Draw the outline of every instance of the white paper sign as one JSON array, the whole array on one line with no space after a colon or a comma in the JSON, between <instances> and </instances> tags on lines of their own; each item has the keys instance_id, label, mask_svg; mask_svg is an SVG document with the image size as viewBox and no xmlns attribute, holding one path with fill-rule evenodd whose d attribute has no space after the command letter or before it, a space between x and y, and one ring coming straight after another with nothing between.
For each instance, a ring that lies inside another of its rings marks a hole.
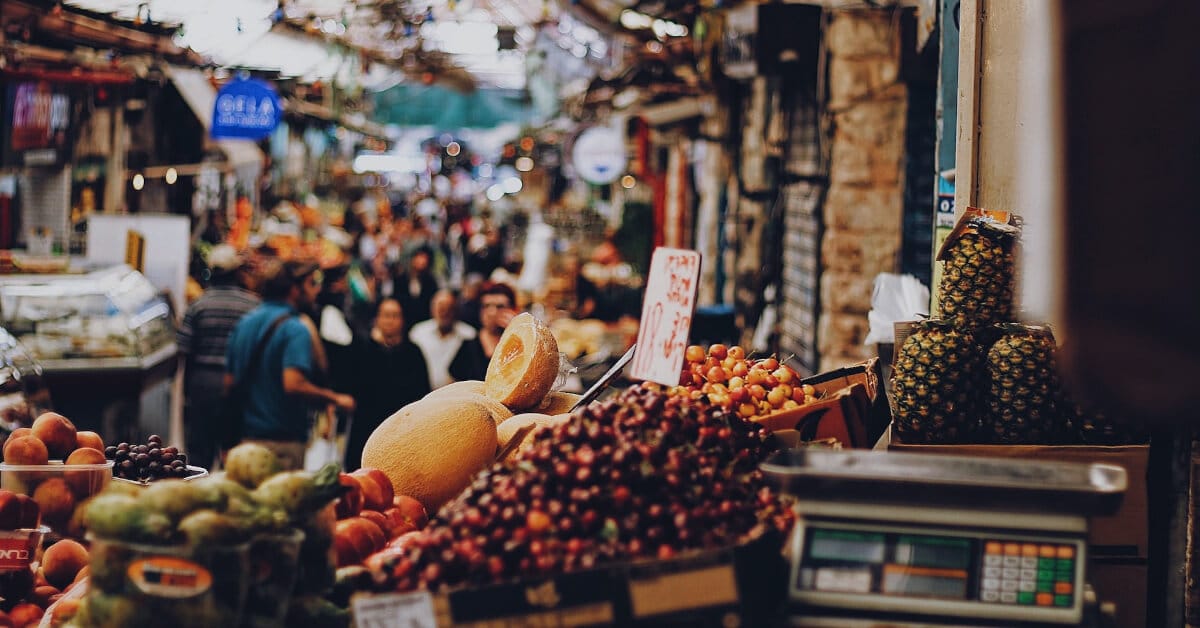
<instances>
[{"instance_id":1,"label":"white paper sign","mask_svg":"<svg viewBox=\"0 0 1200 628\"><path fill-rule=\"evenodd\" d=\"M356 595L351 605L356 628L437 628L431 595L426 591L421 592L368 595Z\"/></svg>"},{"instance_id":2,"label":"white paper sign","mask_svg":"<svg viewBox=\"0 0 1200 628\"><path fill-rule=\"evenodd\" d=\"M635 357L632 364L631 377L655 382L668 386L677 385L683 365L695 306L701 260L700 254L694 251L660 247L654 251L648 276Z\"/></svg>"}]
</instances>

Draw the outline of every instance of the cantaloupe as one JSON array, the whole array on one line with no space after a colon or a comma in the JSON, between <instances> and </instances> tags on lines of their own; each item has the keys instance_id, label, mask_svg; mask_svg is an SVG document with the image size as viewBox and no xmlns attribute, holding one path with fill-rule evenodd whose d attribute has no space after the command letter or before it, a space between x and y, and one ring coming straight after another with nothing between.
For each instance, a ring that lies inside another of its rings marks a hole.
<instances>
[{"instance_id":1,"label":"cantaloupe","mask_svg":"<svg viewBox=\"0 0 1200 628\"><path fill-rule=\"evenodd\" d=\"M440 398L448 396L458 396L464 394L484 394L484 382L479 380L466 380L451 383L436 389L426 395L425 399Z\"/></svg>"},{"instance_id":2,"label":"cantaloupe","mask_svg":"<svg viewBox=\"0 0 1200 628\"><path fill-rule=\"evenodd\" d=\"M498 429L498 441L501 448L505 448L511 440L519 435L524 428L531 428L521 436L522 440L521 444L511 449L504 460L510 460L520 451L532 445L534 441L533 435L543 427L555 427L570 420L571 415L567 414L547 415L539 413L525 413L514 416L509 420L500 425Z\"/></svg>"},{"instance_id":3,"label":"cantaloupe","mask_svg":"<svg viewBox=\"0 0 1200 628\"><path fill-rule=\"evenodd\" d=\"M430 400L456 399L484 403L488 408L497 425L513 416L513 411L503 404L485 395L483 391L484 382L477 380L466 380L459 382L455 382L433 391L426 395L421 401Z\"/></svg>"},{"instance_id":4,"label":"cantaloupe","mask_svg":"<svg viewBox=\"0 0 1200 628\"><path fill-rule=\"evenodd\" d=\"M534 408L536 412L549 415L565 413L569 413L574 405L581 397L581 395L565 392L556 392L548 393L539 405Z\"/></svg>"},{"instance_id":5,"label":"cantaloupe","mask_svg":"<svg viewBox=\"0 0 1200 628\"><path fill-rule=\"evenodd\" d=\"M467 487L477 472L493 463L498 443L496 425L487 406L482 402L455 398L424 400L409 405L387 419L372 433L363 449L362 466L381 469L389 478L397 495L408 495L420 501L427 511L432 513Z\"/></svg>"},{"instance_id":6,"label":"cantaloupe","mask_svg":"<svg viewBox=\"0 0 1200 628\"><path fill-rule=\"evenodd\" d=\"M488 366L484 382L485 394L517 412L531 408L540 403L550 390L558 376L559 364L559 355L557 343L549 329L529 313L521 313L513 318L499 340Z\"/></svg>"}]
</instances>

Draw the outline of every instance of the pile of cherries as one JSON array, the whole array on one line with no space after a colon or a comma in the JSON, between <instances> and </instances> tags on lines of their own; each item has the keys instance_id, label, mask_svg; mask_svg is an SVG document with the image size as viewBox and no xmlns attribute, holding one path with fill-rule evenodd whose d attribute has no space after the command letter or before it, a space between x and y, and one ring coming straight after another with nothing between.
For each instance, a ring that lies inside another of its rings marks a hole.
<instances>
[{"instance_id":1,"label":"pile of cherries","mask_svg":"<svg viewBox=\"0 0 1200 628\"><path fill-rule=\"evenodd\" d=\"M136 481L149 481L166 478L183 478L192 474L187 467L187 456L174 447L163 447L162 437L152 434L145 444L133 445L124 441L115 446L110 446L105 449L105 457L114 461L113 473L115 477Z\"/></svg>"},{"instance_id":2,"label":"pile of cherries","mask_svg":"<svg viewBox=\"0 0 1200 628\"><path fill-rule=\"evenodd\" d=\"M797 373L774 357L749 360L744 349L738 345L727 347L723 344L712 344L706 352L700 345L689 346L685 352L685 364L678 389L673 389L674 394L686 395L694 399L704 396L713 404L747 419L765 416L778 412L795 409L815 399L815 391L811 385L802 384Z\"/></svg>"},{"instance_id":3,"label":"pile of cherries","mask_svg":"<svg viewBox=\"0 0 1200 628\"><path fill-rule=\"evenodd\" d=\"M773 437L754 424L705 402L674 395L649 383L578 411L567 424L537 432L534 447L522 452L513 463L497 465L480 473L465 492L445 506L426 529L404 537L371 564L378 582L399 591L486 584L588 568L615 561L671 557L691 549L726 547L737 543L766 524L787 531L795 520L791 509L766 487L757 465L774 447Z\"/></svg>"}]
</instances>

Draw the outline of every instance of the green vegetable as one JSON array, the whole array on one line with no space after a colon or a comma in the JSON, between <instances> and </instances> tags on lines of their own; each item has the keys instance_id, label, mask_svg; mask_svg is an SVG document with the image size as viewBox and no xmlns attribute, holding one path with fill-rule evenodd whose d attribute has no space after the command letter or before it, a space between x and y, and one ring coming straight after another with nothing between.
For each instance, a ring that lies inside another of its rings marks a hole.
<instances>
[{"instance_id":1,"label":"green vegetable","mask_svg":"<svg viewBox=\"0 0 1200 628\"><path fill-rule=\"evenodd\" d=\"M138 625L138 607L134 600L122 595L107 595L95 592L90 593L82 604L76 617L80 625L113 628Z\"/></svg>"},{"instance_id":2,"label":"green vegetable","mask_svg":"<svg viewBox=\"0 0 1200 628\"><path fill-rule=\"evenodd\" d=\"M150 510L136 498L119 494L101 494L88 503L85 515L85 524L90 531L102 537L145 543L160 543L169 541L173 531L172 521L163 513Z\"/></svg>"},{"instance_id":3,"label":"green vegetable","mask_svg":"<svg viewBox=\"0 0 1200 628\"><path fill-rule=\"evenodd\" d=\"M194 481L172 480L161 480L153 483L143 491L139 501L149 511L162 513L176 522L196 510L220 508L224 506L225 496L200 480Z\"/></svg>"},{"instance_id":4,"label":"green vegetable","mask_svg":"<svg viewBox=\"0 0 1200 628\"><path fill-rule=\"evenodd\" d=\"M254 490L253 497L258 503L284 510L292 521L296 521L308 514L319 510L338 497L347 489L340 484L338 477L341 468L335 463L330 463L315 473L300 471L285 472L276 474L266 480Z\"/></svg>"},{"instance_id":5,"label":"green vegetable","mask_svg":"<svg viewBox=\"0 0 1200 628\"><path fill-rule=\"evenodd\" d=\"M275 454L264 446L252 443L243 443L230 450L226 457L225 464L226 475L232 480L249 489L254 489L267 479L281 471L281 466Z\"/></svg>"},{"instance_id":6,"label":"green vegetable","mask_svg":"<svg viewBox=\"0 0 1200 628\"><path fill-rule=\"evenodd\" d=\"M200 547L211 544L226 545L235 543L245 538L245 529L241 522L212 510L199 510L190 514L181 520L178 526L179 531L193 547Z\"/></svg>"}]
</instances>

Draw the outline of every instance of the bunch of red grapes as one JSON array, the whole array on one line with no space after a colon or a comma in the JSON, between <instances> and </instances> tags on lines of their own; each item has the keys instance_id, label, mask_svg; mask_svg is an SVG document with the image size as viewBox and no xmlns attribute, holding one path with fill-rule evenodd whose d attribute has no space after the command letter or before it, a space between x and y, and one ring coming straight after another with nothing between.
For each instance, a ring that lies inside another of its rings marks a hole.
<instances>
[{"instance_id":1,"label":"bunch of red grapes","mask_svg":"<svg viewBox=\"0 0 1200 628\"><path fill-rule=\"evenodd\" d=\"M675 393L688 395L693 398L706 397L712 404L747 419L794 409L814 399L815 391L811 385L801 384L799 374L773 357L749 360L743 347L712 344L707 352L699 345L690 345L685 352L685 367L681 375L680 387Z\"/></svg>"},{"instance_id":2,"label":"bunch of red grapes","mask_svg":"<svg viewBox=\"0 0 1200 628\"><path fill-rule=\"evenodd\" d=\"M535 434L535 446L519 455L515 463L485 469L465 492L444 507L426 529L406 536L367 563L386 587L401 591L487 584L589 568L609 562L643 558L665 559L690 549L728 547L769 526L786 532L794 521L794 513L766 485L758 465L774 447L773 437L753 424L704 402L669 394L659 386L645 385L624 391L617 398L595 403L577 412L568 423Z\"/></svg>"}]
</instances>

